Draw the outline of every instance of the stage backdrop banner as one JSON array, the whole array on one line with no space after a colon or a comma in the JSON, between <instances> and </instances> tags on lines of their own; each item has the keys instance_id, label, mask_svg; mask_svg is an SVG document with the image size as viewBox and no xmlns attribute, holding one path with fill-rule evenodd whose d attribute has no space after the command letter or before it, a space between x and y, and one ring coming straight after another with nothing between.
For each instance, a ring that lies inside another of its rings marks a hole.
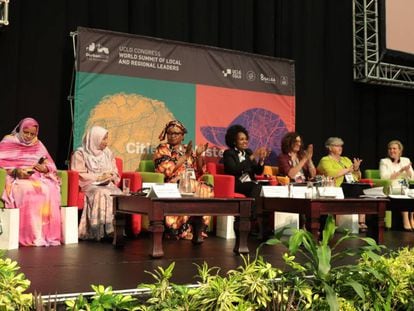
<instances>
[{"instance_id":1,"label":"stage backdrop banner","mask_svg":"<svg viewBox=\"0 0 414 311\"><path fill-rule=\"evenodd\" d=\"M156 147L160 142L158 137L165 124L174 119L182 121L189 130L184 142L191 140L196 144L210 143L206 154L207 158L219 158L226 147L224 139L226 129L232 124L240 124L246 127L250 135L249 146L253 149L264 145L273 151L269 160L272 164L280 150L280 139L287 131L294 130L295 122L295 94L294 61L274 58L228 50L160 39L86 28L78 28L77 42L76 77L74 116L74 148L80 147L85 129L93 125L101 125L109 130L109 146L113 152L124 160L125 170L135 170L141 158L151 158Z\"/></svg>"}]
</instances>

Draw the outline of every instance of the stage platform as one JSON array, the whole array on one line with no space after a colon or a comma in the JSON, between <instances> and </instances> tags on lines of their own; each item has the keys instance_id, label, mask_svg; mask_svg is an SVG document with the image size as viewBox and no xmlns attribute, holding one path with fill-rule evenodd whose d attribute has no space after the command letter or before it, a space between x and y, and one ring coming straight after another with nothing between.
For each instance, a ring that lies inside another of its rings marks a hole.
<instances>
[{"instance_id":1,"label":"stage platform","mask_svg":"<svg viewBox=\"0 0 414 311\"><path fill-rule=\"evenodd\" d=\"M189 240L164 240L164 248L165 256L160 259L150 259L149 250L150 239L148 234L143 234L135 240L127 240L124 249L115 249L110 242L96 242L82 241L77 244L64 245L53 247L22 247L17 250L8 250L5 255L18 262L21 270L31 282L29 291L47 295L91 292L91 284L111 285L115 290L134 289L141 283L152 283L154 279L144 271L152 271L159 266L166 268L174 260L175 266L172 282L180 284L193 284L198 281L194 277L198 271L194 263L200 265L205 261L211 267L220 267L222 276L228 271L237 268L243 262L241 257L233 253L234 241L211 236L200 245L193 245ZM386 231L384 235L384 245L393 249L405 246L414 246L414 232ZM275 266L283 269L284 265L281 257L285 249L281 246L266 246L259 252L266 260ZM256 249L260 242L254 237L249 237L250 256L255 256ZM352 246L357 246L359 242L353 242Z\"/></svg>"}]
</instances>

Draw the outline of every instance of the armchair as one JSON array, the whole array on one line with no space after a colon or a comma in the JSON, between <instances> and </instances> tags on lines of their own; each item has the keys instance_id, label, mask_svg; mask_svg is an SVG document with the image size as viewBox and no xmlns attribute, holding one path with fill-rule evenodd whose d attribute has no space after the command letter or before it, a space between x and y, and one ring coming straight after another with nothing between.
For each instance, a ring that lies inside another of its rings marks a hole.
<instances>
[{"instance_id":1,"label":"armchair","mask_svg":"<svg viewBox=\"0 0 414 311\"><path fill-rule=\"evenodd\" d=\"M391 185L391 180L385 179L381 179L380 177L380 173L379 169L366 169L364 172L364 179L370 179L372 182L374 187L387 187Z\"/></svg>"},{"instance_id":2,"label":"armchair","mask_svg":"<svg viewBox=\"0 0 414 311\"><path fill-rule=\"evenodd\" d=\"M235 186L235 177L231 175L224 174L224 165L220 163L211 162L207 162L206 167L207 165L207 174L213 175L214 183L214 191L215 197L221 198L242 197L246 197L242 194L234 192Z\"/></svg>"},{"instance_id":3,"label":"armchair","mask_svg":"<svg viewBox=\"0 0 414 311\"><path fill-rule=\"evenodd\" d=\"M64 170L58 170L57 173L61 181L61 206L68 206L68 171ZM6 176L7 174L5 169L0 169L0 197L3 193L6 181ZM0 208L4 208L4 202L0 199Z\"/></svg>"},{"instance_id":4,"label":"armchair","mask_svg":"<svg viewBox=\"0 0 414 311\"><path fill-rule=\"evenodd\" d=\"M381 179L380 177L380 173L379 169L366 169L364 172L364 180L369 179L372 183L374 188L375 187L382 187L386 189L391 185L391 180L387 179ZM386 211L385 220L385 227L389 229L392 227L392 212L389 210Z\"/></svg>"},{"instance_id":5,"label":"armchair","mask_svg":"<svg viewBox=\"0 0 414 311\"><path fill-rule=\"evenodd\" d=\"M4 190L6 179L6 170L2 169L0 169L0 196L2 195ZM4 203L0 198L0 208L4 208Z\"/></svg>"},{"instance_id":6,"label":"armchair","mask_svg":"<svg viewBox=\"0 0 414 311\"><path fill-rule=\"evenodd\" d=\"M144 182L155 183L164 183L164 175L160 173L156 173L154 164L153 160L141 160L137 169L136 168L136 172L139 172L142 177L142 181Z\"/></svg>"},{"instance_id":7,"label":"armchair","mask_svg":"<svg viewBox=\"0 0 414 311\"><path fill-rule=\"evenodd\" d=\"M68 195L67 202L69 206L77 206L79 210L83 210L85 196L83 192L79 189L79 175L77 171L67 170L68 178ZM120 177L121 177L120 184L122 184L122 179L127 178L131 179L130 190L134 192L142 188L142 178L140 174L136 172L123 172L123 163L122 159L117 157L116 159L116 163ZM130 230L132 235L136 235L140 233L141 229L141 215L131 215L131 219Z\"/></svg>"}]
</instances>

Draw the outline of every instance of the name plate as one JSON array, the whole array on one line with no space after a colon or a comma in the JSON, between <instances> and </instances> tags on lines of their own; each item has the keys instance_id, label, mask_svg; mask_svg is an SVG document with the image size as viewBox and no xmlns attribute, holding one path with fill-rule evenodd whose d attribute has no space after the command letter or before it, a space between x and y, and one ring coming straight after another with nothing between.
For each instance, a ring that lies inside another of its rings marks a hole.
<instances>
[{"instance_id":1,"label":"name plate","mask_svg":"<svg viewBox=\"0 0 414 311\"><path fill-rule=\"evenodd\" d=\"M262 186L262 190L261 195L263 197L269 197L289 198L287 197L296 198L317 198L318 194L316 188L314 187L310 189L305 186L292 186L289 194L289 189L287 185L285 186ZM320 198L330 198L343 199L344 197L343 191L341 187L319 187L319 192ZM310 190L312 190L312 194L311 195Z\"/></svg>"},{"instance_id":2,"label":"name plate","mask_svg":"<svg viewBox=\"0 0 414 311\"><path fill-rule=\"evenodd\" d=\"M166 183L164 184L153 184L148 194L147 193L147 197L168 198L181 198L181 195L178 190L177 184L173 183Z\"/></svg>"},{"instance_id":3,"label":"name plate","mask_svg":"<svg viewBox=\"0 0 414 311\"><path fill-rule=\"evenodd\" d=\"M264 197L276 197L285 198L289 197L288 186L262 186L261 196Z\"/></svg>"},{"instance_id":4,"label":"name plate","mask_svg":"<svg viewBox=\"0 0 414 311\"><path fill-rule=\"evenodd\" d=\"M343 190L341 187L319 187L319 194L321 198L329 198L344 199L344 195Z\"/></svg>"}]
</instances>

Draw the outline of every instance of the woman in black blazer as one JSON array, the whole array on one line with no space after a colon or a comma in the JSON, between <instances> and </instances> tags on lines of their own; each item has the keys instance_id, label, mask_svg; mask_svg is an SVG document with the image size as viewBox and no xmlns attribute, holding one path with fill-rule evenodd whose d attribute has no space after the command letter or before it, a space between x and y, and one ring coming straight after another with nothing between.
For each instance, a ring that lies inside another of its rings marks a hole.
<instances>
[{"instance_id":1,"label":"woman in black blazer","mask_svg":"<svg viewBox=\"0 0 414 311\"><path fill-rule=\"evenodd\" d=\"M263 173L264 165L264 161L268 153L266 148L261 147L254 152L248 148L249 135L247 130L242 125L233 125L227 129L225 139L226 145L230 148L224 151L223 158L224 170L226 174L233 175L235 178L235 192L241 193L249 197L255 198L256 200L260 197L261 187L256 181L255 176Z\"/></svg>"}]
</instances>

